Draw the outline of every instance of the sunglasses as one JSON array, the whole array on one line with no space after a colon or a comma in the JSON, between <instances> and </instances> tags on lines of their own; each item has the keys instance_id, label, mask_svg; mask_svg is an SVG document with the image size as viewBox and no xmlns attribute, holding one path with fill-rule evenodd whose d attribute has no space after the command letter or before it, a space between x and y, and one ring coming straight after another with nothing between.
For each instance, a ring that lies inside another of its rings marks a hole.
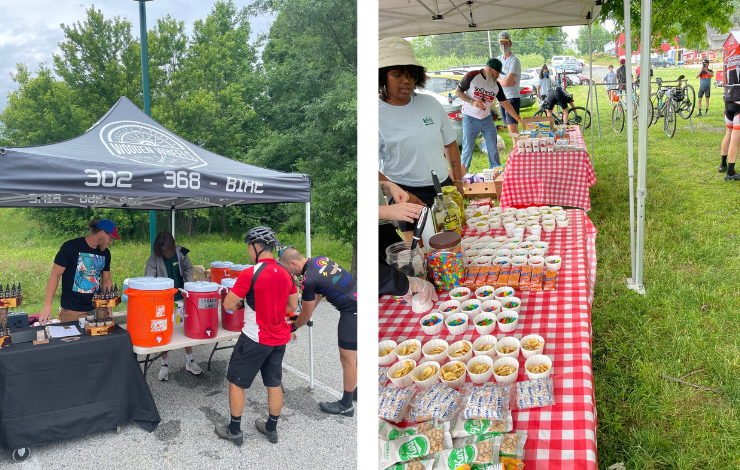
<instances>
[{"instance_id":1,"label":"sunglasses","mask_svg":"<svg viewBox=\"0 0 740 470\"><path fill-rule=\"evenodd\" d=\"M280 256L287 250L291 248L295 248L295 247L291 245L286 245L288 246L284 246L281 250L278 251L278 256Z\"/></svg>"}]
</instances>

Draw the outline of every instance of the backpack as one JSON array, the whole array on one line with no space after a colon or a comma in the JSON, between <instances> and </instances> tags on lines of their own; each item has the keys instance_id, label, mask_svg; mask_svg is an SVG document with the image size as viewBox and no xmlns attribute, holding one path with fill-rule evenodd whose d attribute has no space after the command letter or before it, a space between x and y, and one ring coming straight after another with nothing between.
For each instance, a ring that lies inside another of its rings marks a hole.
<instances>
[{"instance_id":1,"label":"backpack","mask_svg":"<svg viewBox=\"0 0 740 470\"><path fill-rule=\"evenodd\" d=\"M620 66L617 71L616 73L617 77L617 81L620 83L620 87L624 89L626 87L623 84L627 82L626 79L626 69L624 66Z\"/></svg>"}]
</instances>

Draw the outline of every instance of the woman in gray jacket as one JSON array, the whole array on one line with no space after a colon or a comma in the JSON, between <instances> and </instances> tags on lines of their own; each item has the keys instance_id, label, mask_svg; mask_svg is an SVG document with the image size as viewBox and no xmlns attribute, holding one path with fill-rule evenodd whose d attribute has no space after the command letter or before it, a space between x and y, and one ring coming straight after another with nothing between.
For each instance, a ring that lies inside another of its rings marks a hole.
<instances>
[{"instance_id":1,"label":"woman in gray jacket","mask_svg":"<svg viewBox=\"0 0 740 470\"><path fill-rule=\"evenodd\" d=\"M167 277L174 280L174 287L179 289L184 287L184 283L194 281L193 272L193 266L188 256L189 250L176 244L173 236L168 232L159 232L155 239L152 254L147 261L145 272L145 276L158 277ZM196 375L200 375L203 371L193 359L192 354L192 347L186 347L186 370ZM166 351L161 357L162 363L159 375L159 380L168 381L168 355ZM179 290L173 299L177 302L181 302L183 298Z\"/></svg>"}]
</instances>

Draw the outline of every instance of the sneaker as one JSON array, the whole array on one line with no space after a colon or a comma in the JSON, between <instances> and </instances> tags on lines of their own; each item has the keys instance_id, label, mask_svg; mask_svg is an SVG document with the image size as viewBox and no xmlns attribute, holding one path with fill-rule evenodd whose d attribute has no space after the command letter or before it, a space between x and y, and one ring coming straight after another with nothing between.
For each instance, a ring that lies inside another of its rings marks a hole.
<instances>
[{"instance_id":1,"label":"sneaker","mask_svg":"<svg viewBox=\"0 0 740 470\"><path fill-rule=\"evenodd\" d=\"M718 172L721 173L723 173L727 171L727 166L725 165L720 165L718 168Z\"/></svg>"},{"instance_id":2,"label":"sneaker","mask_svg":"<svg viewBox=\"0 0 740 470\"><path fill-rule=\"evenodd\" d=\"M168 366L164 365L160 367L160 369L158 377L160 381L168 381Z\"/></svg>"},{"instance_id":3,"label":"sneaker","mask_svg":"<svg viewBox=\"0 0 740 470\"><path fill-rule=\"evenodd\" d=\"M278 435L277 431L266 431L266 424L267 420L263 418L257 418L255 421L255 426L258 431L267 437L270 442L274 444L278 443Z\"/></svg>"},{"instance_id":4,"label":"sneaker","mask_svg":"<svg viewBox=\"0 0 740 470\"><path fill-rule=\"evenodd\" d=\"M701 110L699 110L698 115L698 116L702 116L702 114Z\"/></svg>"},{"instance_id":5,"label":"sneaker","mask_svg":"<svg viewBox=\"0 0 740 470\"><path fill-rule=\"evenodd\" d=\"M353 401L357 401L357 389L356 387L353 393Z\"/></svg>"},{"instance_id":6,"label":"sneaker","mask_svg":"<svg viewBox=\"0 0 740 470\"><path fill-rule=\"evenodd\" d=\"M348 408L343 406L340 399L339 401L333 402L323 402L319 403L320 409L325 412L331 414L337 414L346 416L350 417L354 415L354 406L352 405Z\"/></svg>"},{"instance_id":7,"label":"sneaker","mask_svg":"<svg viewBox=\"0 0 740 470\"><path fill-rule=\"evenodd\" d=\"M195 361L191 361L193 362L186 362L186 370L191 373L195 375L199 375L203 373L203 371Z\"/></svg>"},{"instance_id":8,"label":"sneaker","mask_svg":"<svg viewBox=\"0 0 740 470\"><path fill-rule=\"evenodd\" d=\"M232 434L229 428L228 424L219 423L215 425L215 431L218 436L223 439L233 442L238 446L241 446L243 443L243 432L241 431L235 434Z\"/></svg>"},{"instance_id":9,"label":"sneaker","mask_svg":"<svg viewBox=\"0 0 740 470\"><path fill-rule=\"evenodd\" d=\"M728 181L734 181L732 180L739 181L740 181L740 173L736 172L732 175L725 175L725 177L724 179Z\"/></svg>"},{"instance_id":10,"label":"sneaker","mask_svg":"<svg viewBox=\"0 0 740 470\"><path fill-rule=\"evenodd\" d=\"M707 116L708 114L708 109L706 110L705 111L704 115Z\"/></svg>"}]
</instances>

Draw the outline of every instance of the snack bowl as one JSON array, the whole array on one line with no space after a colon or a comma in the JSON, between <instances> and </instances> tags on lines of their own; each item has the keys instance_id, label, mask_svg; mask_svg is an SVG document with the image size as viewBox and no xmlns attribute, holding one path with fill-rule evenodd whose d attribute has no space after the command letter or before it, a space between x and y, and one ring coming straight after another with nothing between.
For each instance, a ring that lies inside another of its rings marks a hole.
<instances>
[{"instance_id":1,"label":"snack bowl","mask_svg":"<svg viewBox=\"0 0 740 470\"><path fill-rule=\"evenodd\" d=\"M533 257L537 256L544 257L545 253L544 250L536 248L531 248L528 253L529 257Z\"/></svg>"},{"instance_id":2,"label":"snack bowl","mask_svg":"<svg viewBox=\"0 0 740 470\"><path fill-rule=\"evenodd\" d=\"M476 339L473 343L474 356L479 356L484 355L492 358L496 356L496 348L497 338L492 335L483 335ZM480 351L479 348L489 344L492 345L491 349L484 351Z\"/></svg>"},{"instance_id":3,"label":"snack bowl","mask_svg":"<svg viewBox=\"0 0 740 470\"><path fill-rule=\"evenodd\" d=\"M449 345L447 341L440 339L433 339L424 344L422 348L422 353L424 357L427 361L432 361L442 364L447 358L447 349ZM438 347L442 347L445 349L441 353L433 354L430 351Z\"/></svg>"},{"instance_id":4,"label":"snack bowl","mask_svg":"<svg viewBox=\"0 0 740 470\"><path fill-rule=\"evenodd\" d=\"M435 335L439 333L444 327L445 323L445 319L443 315L439 313L434 312L428 314L424 316L420 319L420 324L423 332L428 335ZM435 324L427 326L424 325L424 322L431 321L433 317L435 317L440 320Z\"/></svg>"},{"instance_id":5,"label":"snack bowl","mask_svg":"<svg viewBox=\"0 0 740 470\"><path fill-rule=\"evenodd\" d=\"M557 216L556 218L556 222L558 227L567 227L569 223L569 219L567 216L563 215L564 216Z\"/></svg>"},{"instance_id":6,"label":"snack bowl","mask_svg":"<svg viewBox=\"0 0 740 470\"><path fill-rule=\"evenodd\" d=\"M507 357L518 359L520 354L520 341L515 337L511 336L507 336L497 341L495 349L496 356L500 358ZM499 349L503 347L512 347L516 348L513 352L509 353L504 353Z\"/></svg>"},{"instance_id":7,"label":"snack bowl","mask_svg":"<svg viewBox=\"0 0 740 470\"><path fill-rule=\"evenodd\" d=\"M542 219L543 223L548 220L556 221L556 216L551 214L546 214L542 216Z\"/></svg>"},{"instance_id":8,"label":"snack bowl","mask_svg":"<svg viewBox=\"0 0 740 470\"><path fill-rule=\"evenodd\" d=\"M486 249L490 249L494 250L494 252L500 249L503 245L502 243L493 241L489 243L488 243L486 247Z\"/></svg>"},{"instance_id":9,"label":"snack bowl","mask_svg":"<svg viewBox=\"0 0 740 470\"><path fill-rule=\"evenodd\" d=\"M486 243L482 243L478 241L471 246L472 249L480 251L481 250L486 248Z\"/></svg>"},{"instance_id":10,"label":"snack bowl","mask_svg":"<svg viewBox=\"0 0 740 470\"><path fill-rule=\"evenodd\" d=\"M488 244L489 243L493 241L493 237L489 236L483 236L478 239L478 243ZM490 220L489 221L490 223Z\"/></svg>"},{"instance_id":11,"label":"snack bowl","mask_svg":"<svg viewBox=\"0 0 740 470\"><path fill-rule=\"evenodd\" d=\"M529 379L532 380L548 377L552 374L552 360L547 356L543 354L537 354L539 355L532 356L525 361L525 370ZM529 367L539 366L544 365L548 366L548 370L541 373L537 373L529 372Z\"/></svg>"},{"instance_id":12,"label":"snack bowl","mask_svg":"<svg viewBox=\"0 0 740 470\"><path fill-rule=\"evenodd\" d=\"M481 303L478 299L471 299L462 303L460 308L460 312L466 314L469 320L473 319L480 313L480 309Z\"/></svg>"},{"instance_id":13,"label":"snack bowl","mask_svg":"<svg viewBox=\"0 0 740 470\"><path fill-rule=\"evenodd\" d=\"M502 301L507 297L514 296L515 293L514 288L506 286L505 287L501 287L494 290L494 298L500 302Z\"/></svg>"},{"instance_id":14,"label":"snack bowl","mask_svg":"<svg viewBox=\"0 0 740 470\"><path fill-rule=\"evenodd\" d=\"M488 335L494 331L496 327L497 320L496 319L496 314L488 312L480 312L473 320L474 324L477 332L482 335ZM484 321L488 321L488 325L479 325L479 323Z\"/></svg>"},{"instance_id":15,"label":"snack bowl","mask_svg":"<svg viewBox=\"0 0 740 470\"><path fill-rule=\"evenodd\" d=\"M552 211L552 213L557 215L560 212L564 212L564 211L563 207L559 206L552 206L551 208L550 206L550 211Z\"/></svg>"},{"instance_id":16,"label":"snack bowl","mask_svg":"<svg viewBox=\"0 0 740 470\"><path fill-rule=\"evenodd\" d=\"M469 376L472 382L476 384L481 384L486 382L490 379L493 374L493 370L492 368L494 361L492 358L486 355L479 355L469 361L468 361L466 369ZM470 369L476 364L483 364L488 366L488 371L481 373L475 373Z\"/></svg>"},{"instance_id":17,"label":"snack bowl","mask_svg":"<svg viewBox=\"0 0 740 470\"><path fill-rule=\"evenodd\" d=\"M501 310L507 309L515 311L517 314L520 313L521 305L522 302L521 299L515 296L510 296L500 301L501 306Z\"/></svg>"},{"instance_id":18,"label":"snack bowl","mask_svg":"<svg viewBox=\"0 0 740 470\"><path fill-rule=\"evenodd\" d=\"M479 206L477 209L481 214L486 215L488 214L490 210L490 206L486 205L482 205L484 206Z\"/></svg>"},{"instance_id":19,"label":"snack bowl","mask_svg":"<svg viewBox=\"0 0 740 470\"><path fill-rule=\"evenodd\" d=\"M503 215L502 220L503 224L514 223L516 222L516 218L512 216Z\"/></svg>"},{"instance_id":20,"label":"snack bowl","mask_svg":"<svg viewBox=\"0 0 740 470\"><path fill-rule=\"evenodd\" d=\"M488 231L489 229L489 223L487 222L479 221L475 223L475 228L478 233L483 233Z\"/></svg>"},{"instance_id":21,"label":"snack bowl","mask_svg":"<svg viewBox=\"0 0 740 470\"><path fill-rule=\"evenodd\" d=\"M490 286L483 286L476 289L475 293L476 299L481 302L481 307L484 302L494 299L494 288Z\"/></svg>"},{"instance_id":22,"label":"snack bowl","mask_svg":"<svg viewBox=\"0 0 740 470\"><path fill-rule=\"evenodd\" d=\"M541 256L533 256L529 258L529 265L533 267L538 267L543 268L545 265L545 258Z\"/></svg>"},{"instance_id":23,"label":"snack bowl","mask_svg":"<svg viewBox=\"0 0 740 470\"><path fill-rule=\"evenodd\" d=\"M378 343L378 350L379 354L388 348L393 348L394 350L384 356L379 356L379 366L386 366L396 361L397 357L395 350L397 343L392 340L385 340Z\"/></svg>"},{"instance_id":24,"label":"snack bowl","mask_svg":"<svg viewBox=\"0 0 740 470\"><path fill-rule=\"evenodd\" d=\"M513 257L528 256L528 250L524 248L518 248L514 250L512 250L512 255Z\"/></svg>"},{"instance_id":25,"label":"snack bowl","mask_svg":"<svg viewBox=\"0 0 740 470\"><path fill-rule=\"evenodd\" d=\"M501 311L501 302L492 298L491 300L481 301L481 313L489 313L495 316ZM490 311L486 310L490 309Z\"/></svg>"},{"instance_id":26,"label":"snack bowl","mask_svg":"<svg viewBox=\"0 0 740 470\"><path fill-rule=\"evenodd\" d=\"M508 237L506 236L497 236L493 238L493 242L503 243L507 243L508 239Z\"/></svg>"},{"instance_id":27,"label":"snack bowl","mask_svg":"<svg viewBox=\"0 0 740 470\"><path fill-rule=\"evenodd\" d=\"M548 221L543 221L542 226L542 230L546 232L552 232L555 230L556 226L556 222L554 221L546 220Z\"/></svg>"},{"instance_id":28,"label":"snack bowl","mask_svg":"<svg viewBox=\"0 0 740 470\"><path fill-rule=\"evenodd\" d=\"M459 311L445 318L445 323L450 334L455 335L463 334L468 330L469 326L469 320L468 315L464 312ZM450 325L451 322L461 321L462 319L463 323L458 325Z\"/></svg>"},{"instance_id":29,"label":"snack bowl","mask_svg":"<svg viewBox=\"0 0 740 470\"><path fill-rule=\"evenodd\" d=\"M545 265L547 269L552 269L556 271L557 271L561 268L562 264L562 258L559 256L553 255L555 256L549 256L545 258Z\"/></svg>"},{"instance_id":30,"label":"snack bowl","mask_svg":"<svg viewBox=\"0 0 740 470\"><path fill-rule=\"evenodd\" d=\"M539 208L535 206L531 206L526 208L527 213L532 215L539 214Z\"/></svg>"},{"instance_id":31,"label":"snack bowl","mask_svg":"<svg viewBox=\"0 0 740 470\"><path fill-rule=\"evenodd\" d=\"M467 218L466 224L469 230L470 229L471 230L475 228L480 219L480 217L469 217L471 218Z\"/></svg>"},{"instance_id":32,"label":"snack bowl","mask_svg":"<svg viewBox=\"0 0 740 470\"><path fill-rule=\"evenodd\" d=\"M506 266L511 264L511 260L509 257L501 256L493 259L491 263L494 265Z\"/></svg>"},{"instance_id":33,"label":"snack bowl","mask_svg":"<svg viewBox=\"0 0 740 470\"><path fill-rule=\"evenodd\" d=\"M448 300L450 301L443 302L438 309L438 313L440 313L445 318L458 312L459 314L460 302L453 300ZM447 312L446 310L451 307L454 307L454 309Z\"/></svg>"},{"instance_id":34,"label":"snack bowl","mask_svg":"<svg viewBox=\"0 0 740 470\"><path fill-rule=\"evenodd\" d=\"M493 259L492 257L486 256L479 256L473 259L471 264L477 266L490 266Z\"/></svg>"},{"instance_id":35,"label":"snack bowl","mask_svg":"<svg viewBox=\"0 0 740 470\"><path fill-rule=\"evenodd\" d=\"M512 252L510 249L504 248L500 248L500 249L495 251L496 258L497 257L505 257L509 258L512 256Z\"/></svg>"},{"instance_id":36,"label":"snack bowl","mask_svg":"<svg viewBox=\"0 0 740 470\"><path fill-rule=\"evenodd\" d=\"M462 240L462 244L464 248L469 248L476 243L478 243L479 237L475 236L470 236L472 237L467 237Z\"/></svg>"},{"instance_id":37,"label":"snack bowl","mask_svg":"<svg viewBox=\"0 0 740 470\"><path fill-rule=\"evenodd\" d=\"M456 360L450 362L442 367L449 367L458 363L463 364L463 371L461 376L457 379L449 381L444 379L440 373L440 379L443 384L453 389L458 389L464 385L466 380L467 371L465 367L465 363L456 359Z\"/></svg>"},{"instance_id":38,"label":"snack bowl","mask_svg":"<svg viewBox=\"0 0 740 470\"><path fill-rule=\"evenodd\" d=\"M497 315L497 321L499 329L503 332L511 332L517 329L518 321L518 314L515 310L503 309ZM511 317L515 318L512 322L508 323L503 323L503 319Z\"/></svg>"},{"instance_id":39,"label":"snack bowl","mask_svg":"<svg viewBox=\"0 0 740 470\"><path fill-rule=\"evenodd\" d=\"M440 380L439 373L441 367L439 363L435 361L428 361L416 366L412 371L411 375L413 381L419 389L424 390L429 388L433 385ZM420 377L425 369L430 366L436 369L435 373L430 377L424 380L417 380L417 377Z\"/></svg>"},{"instance_id":40,"label":"snack bowl","mask_svg":"<svg viewBox=\"0 0 740 470\"><path fill-rule=\"evenodd\" d=\"M487 248L479 251L479 256L485 256L490 257L492 258L496 256L496 250L495 250Z\"/></svg>"},{"instance_id":41,"label":"snack bowl","mask_svg":"<svg viewBox=\"0 0 740 470\"><path fill-rule=\"evenodd\" d=\"M512 237L508 242L502 246L503 249L507 249L511 251L512 251L521 247L518 246L522 239L521 237ZM517 241L514 240L519 240Z\"/></svg>"},{"instance_id":42,"label":"snack bowl","mask_svg":"<svg viewBox=\"0 0 740 470\"><path fill-rule=\"evenodd\" d=\"M533 243L539 241L541 237L538 235L531 234L526 237L525 236L525 241L529 241Z\"/></svg>"},{"instance_id":43,"label":"snack bowl","mask_svg":"<svg viewBox=\"0 0 740 470\"><path fill-rule=\"evenodd\" d=\"M471 294L471 290L466 287L459 287L451 290L449 293L450 300L453 300L461 303L470 299Z\"/></svg>"},{"instance_id":44,"label":"snack bowl","mask_svg":"<svg viewBox=\"0 0 740 470\"><path fill-rule=\"evenodd\" d=\"M418 361L421 357L421 341L417 339L412 339L401 342L397 345L394 351L398 357L398 361L409 360ZM405 356L400 354L400 350L405 346L409 346L415 344L419 348L414 352Z\"/></svg>"},{"instance_id":45,"label":"snack bowl","mask_svg":"<svg viewBox=\"0 0 740 470\"><path fill-rule=\"evenodd\" d=\"M510 385L516 382L517 380L519 370L519 364L518 360L510 357L502 357L494 362L492 368L494 377L497 383L504 385ZM501 376L497 375L495 371L502 366L510 366L514 368L515 372L510 375L506 376Z\"/></svg>"},{"instance_id":46,"label":"snack bowl","mask_svg":"<svg viewBox=\"0 0 740 470\"><path fill-rule=\"evenodd\" d=\"M533 244L533 248L543 250L545 255L546 255L548 250L549 244L548 242L540 240L541 241L536 242Z\"/></svg>"},{"instance_id":47,"label":"snack bowl","mask_svg":"<svg viewBox=\"0 0 740 470\"><path fill-rule=\"evenodd\" d=\"M416 361L408 360L413 363L413 367L408 373L403 376L398 378L394 378L394 374L400 369L404 368L406 361L400 361L395 364L391 366L387 373L387 377L389 378L396 388L403 388L407 387L413 383L412 373L413 369L417 367Z\"/></svg>"},{"instance_id":48,"label":"snack bowl","mask_svg":"<svg viewBox=\"0 0 740 470\"><path fill-rule=\"evenodd\" d=\"M531 241L525 240L519 244L519 247L520 249L529 250L533 248L533 242Z\"/></svg>"},{"instance_id":49,"label":"snack bowl","mask_svg":"<svg viewBox=\"0 0 740 470\"><path fill-rule=\"evenodd\" d=\"M503 226L502 218L500 217L493 217L489 219L489 228L492 230L496 230L502 228Z\"/></svg>"},{"instance_id":50,"label":"snack bowl","mask_svg":"<svg viewBox=\"0 0 740 470\"><path fill-rule=\"evenodd\" d=\"M515 256L511 258L512 267L513 266L523 266L527 265L528 259L527 255L522 255L524 256Z\"/></svg>"},{"instance_id":51,"label":"snack bowl","mask_svg":"<svg viewBox=\"0 0 740 470\"><path fill-rule=\"evenodd\" d=\"M473 356L472 343L466 340L462 340L451 344L447 350L447 355L451 362L456 361L460 361L466 364ZM463 348L466 343L470 350L465 354L461 356L455 357L451 355Z\"/></svg>"},{"instance_id":52,"label":"snack bowl","mask_svg":"<svg viewBox=\"0 0 740 470\"><path fill-rule=\"evenodd\" d=\"M520 343L521 354L523 355L526 360L535 355L543 354L545 341L543 337L538 335L532 334L521 338ZM530 340L536 340L543 344L540 348L533 350L529 350L524 347Z\"/></svg>"},{"instance_id":53,"label":"snack bowl","mask_svg":"<svg viewBox=\"0 0 740 470\"><path fill-rule=\"evenodd\" d=\"M541 206L538 208L540 212L541 214L544 211L549 211L551 210L550 206Z\"/></svg>"}]
</instances>

